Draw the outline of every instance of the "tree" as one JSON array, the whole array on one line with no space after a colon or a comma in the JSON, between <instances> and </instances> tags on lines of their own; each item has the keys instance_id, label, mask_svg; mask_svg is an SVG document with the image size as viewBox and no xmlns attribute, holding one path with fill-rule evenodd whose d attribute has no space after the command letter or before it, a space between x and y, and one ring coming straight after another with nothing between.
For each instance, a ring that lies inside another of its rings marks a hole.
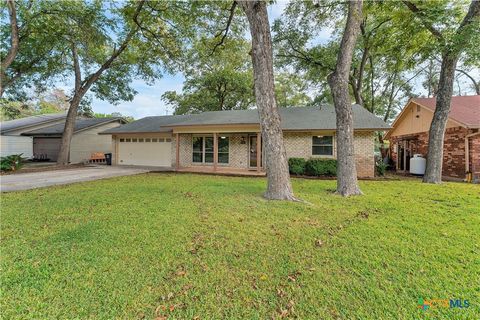
<instances>
[{"instance_id":1,"label":"tree","mask_svg":"<svg viewBox=\"0 0 480 320\"><path fill-rule=\"evenodd\" d=\"M161 76L164 70L171 71L174 58L181 52L180 48L182 29L179 24L189 19L184 10L188 4L181 2L170 2L166 1L150 2L143 1L126 2L121 6L113 2L108 2L106 9L102 2L57 2L48 7L48 12L56 15L59 29L63 24L63 38L69 54L67 64L73 74L74 84L57 163L63 165L68 163L70 144L79 107L87 92L91 90L97 98L114 103L123 100L132 100L136 92L130 85L135 76L150 83Z\"/></svg>"},{"instance_id":2,"label":"tree","mask_svg":"<svg viewBox=\"0 0 480 320\"><path fill-rule=\"evenodd\" d=\"M10 40L11 44L5 57L2 57L2 59L0 67L1 71L0 78L0 98L3 94L4 90L3 82L5 81L4 69L5 71L12 63L17 55L19 48L19 44L20 40L19 35L19 30L18 26L16 9L14 0L6 0L6 5L8 9L9 14L10 28L11 29L10 36Z\"/></svg>"},{"instance_id":3,"label":"tree","mask_svg":"<svg viewBox=\"0 0 480 320\"><path fill-rule=\"evenodd\" d=\"M187 52L184 63L183 73L186 79L181 94L174 91L168 91L163 94L162 99L174 107L176 114L199 113L197 112L246 109L252 106L254 102L252 69L251 60L248 54L250 47L247 41L242 38L236 36L230 38L220 47L213 49L218 41L217 37L207 38L203 37L195 41L191 49Z\"/></svg>"},{"instance_id":4,"label":"tree","mask_svg":"<svg viewBox=\"0 0 480 320\"><path fill-rule=\"evenodd\" d=\"M252 42L252 57L254 76L255 97L260 119L260 124L262 135L263 146L265 151L265 163L268 183L266 192L264 195L267 199L284 200L296 200L294 196L290 180L286 152L283 140L283 134L280 122L280 118L275 97L275 91L273 67L273 57L272 44L266 4L264 1L237 1L238 5L242 8L246 15L249 23Z\"/></svg>"},{"instance_id":5,"label":"tree","mask_svg":"<svg viewBox=\"0 0 480 320\"><path fill-rule=\"evenodd\" d=\"M337 193L343 196L359 195L361 192L358 185L355 159L354 144L353 121L353 115L348 86L351 64L357 38L360 31L360 25L362 17L362 0L350 1L348 7L348 15L346 24L339 50L336 64L335 71L329 75L328 80L333 97L336 114L336 125L337 129L336 134L337 158Z\"/></svg>"},{"instance_id":6,"label":"tree","mask_svg":"<svg viewBox=\"0 0 480 320\"><path fill-rule=\"evenodd\" d=\"M424 28L430 32L439 46L442 57L442 62L436 99L436 107L429 132L428 152L427 156L426 171L423 180L426 183L441 183L442 179L443 151L443 145L444 137L450 106L457 63L462 52L469 46L474 45L478 47L478 41L474 44L471 42L473 38L478 37L480 23L479 19L480 15L480 1L472 1L466 14L456 29L452 27L452 21L459 12L458 7L454 6L441 7L443 3L416 3L404 0L403 2L408 8L421 22ZM437 25L444 26L443 30ZM457 11L452 13L453 10Z\"/></svg>"}]
</instances>

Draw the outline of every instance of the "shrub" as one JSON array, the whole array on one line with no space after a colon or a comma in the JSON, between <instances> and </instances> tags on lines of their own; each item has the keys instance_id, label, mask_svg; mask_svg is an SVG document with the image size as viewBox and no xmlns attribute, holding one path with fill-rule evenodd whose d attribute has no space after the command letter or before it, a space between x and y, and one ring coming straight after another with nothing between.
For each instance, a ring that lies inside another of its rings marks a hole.
<instances>
[{"instance_id":1,"label":"shrub","mask_svg":"<svg viewBox=\"0 0 480 320\"><path fill-rule=\"evenodd\" d=\"M301 175L305 174L306 160L303 158L289 158L288 160L289 170L291 174L297 175Z\"/></svg>"},{"instance_id":2,"label":"shrub","mask_svg":"<svg viewBox=\"0 0 480 320\"><path fill-rule=\"evenodd\" d=\"M20 155L10 155L5 157L1 157L0 160L0 170L3 171L14 171L20 169L23 165L26 159L27 158L22 158L22 154L18 154Z\"/></svg>"},{"instance_id":3,"label":"shrub","mask_svg":"<svg viewBox=\"0 0 480 320\"><path fill-rule=\"evenodd\" d=\"M309 159L306 163L306 172L308 175L317 176L336 176L336 165L337 161L333 159Z\"/></svg>"},{"instance_id":4,"label":"shrub","mask_svg":"<svg viewBox=\"0 0 480 320\"><path fill-rule=\"evenodd\" d=\"M384 176L386 171L388 167L388 164L385 163L381 160L380 160L376 162L375 166L375 170L378 176Z\"/></svg>"}]
</instances>

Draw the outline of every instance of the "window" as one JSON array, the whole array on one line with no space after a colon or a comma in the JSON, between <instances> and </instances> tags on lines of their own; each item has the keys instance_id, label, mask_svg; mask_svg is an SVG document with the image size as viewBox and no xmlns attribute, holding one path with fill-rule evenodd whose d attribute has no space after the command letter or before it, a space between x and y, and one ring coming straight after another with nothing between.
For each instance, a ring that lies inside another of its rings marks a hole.
<instances>
[{"instance_id":1,"label":"window","mask_svg":"<svg viewBox=\"0 0 480 320\"><path fill-rule=\"evenodd\" d=\"M120 138L120 142L125 142L125 139L124 138Z\"/></svg>"},{"instance_id":2,"label":"window","mask_svg":"<svg viewBox=\"0 0 480 320\"><path fill-rule=\"evenodd\" d=\"M137 138L132 138L132 142L137 142Z\"/></svg>"},{"instance_id":3,"label":"window","mask_svg":"<svg viewBox=\"0 0 480 320\"><path fill-rule=\"evenodd\" d=\"M170 138L166 138L165 141L167 142L171 142L171 139Z\"/></svg>"},{"instance_id":4,"label":"window","mask_svg":"<svg viewBox=\"0 0 480 320\"><path fill-rule=\"evenodd\" d=\"M130 138L126 138L125 141L126 142L131 142L131 139Z\"/></svg>"},{"instance_id":5,"label":"window","mask_svg":"<svg viewBox=\"0 0 480 320\"><path fill-rule=\"evenodd\" d=\"M202 163L213 164L214 160L214 138L210 136L204 137L193 137L192 144L193 147L192 160L195 163ZM228 164L229 160L229 138L225 136L218 138L218 163Z\"/></svg>"},{"instance_id":6,"label":"window","mask_svg":"<svg viewBox=\"0 0 480 320\"><path fill-rule=\"evenodd\" d=\"M193 137L193 159L192 159L194 163L203 163L203 137Z\"/></svg>"},{"instance_id":7,"label":"window","mask_svg":"<svg viewBox=\"0 0 480 320\"><path fill-rule=\"evenodd\" d=\"M144 142L144 139L143 138L139 138L138 141L139 142Z\"/></svg>"},{"instance_id":8,"label":"window","mask_svg":"<svg viewBox=\"0 0 480 320\"><path fill-rule=\"evenodd\" d=\"M157 138L152 138L151 142L152 141L153 142L157 142L158 141Z\"/></svg>"},{"instance_id":9,"label":"window","mask_svg":"<svg viewBox=\"0 0 480 320\"><path fill-rule=\"evenodd\" d=\"M163 138L159 138L158 140L159 142L163 142L166 140Z\"/></svg>"},{"instance_id":10,"label":"window","mask_svg":"<svg viewBox=\"0 0 480 320\"><path fill-rule=\"evenodd\" d=\"M333 136L313 136L312 139L312 155L314 155L333 156Z\"/></svg>"},{"instance_id":11,"label":"window","mask_svg":"<svg viewBox=\"0 0 480 320\"><path fill-rule=\"evenodd\" d=\"M145 141L146 142L151 142L151 139L150 138L146 138Z\"/></svg>"},{"instance_id":12,"label":"window","mask_svg":"<svg viewBox=\"0 0 480 320\"><path fill-rule=\"evenodd\" d=\"M228 164L229 162L229 138L224 136L223 137L219 137L218 142L218 162L220 163L224 163Z\"/></svg>"}]
</instances>

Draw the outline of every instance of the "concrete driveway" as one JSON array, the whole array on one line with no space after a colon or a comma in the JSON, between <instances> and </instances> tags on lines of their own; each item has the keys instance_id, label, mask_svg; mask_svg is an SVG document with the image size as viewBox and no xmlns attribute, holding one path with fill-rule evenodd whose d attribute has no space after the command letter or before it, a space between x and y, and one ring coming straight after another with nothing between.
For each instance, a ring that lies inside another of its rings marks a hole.
<instances>
[{"instance_id":1,"label":"concrete driveway","mask_svg":"<svg viewBox=\"0 0 480 320\"><path fill-rule=\"evenodd\" d=\"M25 190L57 185L69 184L79 182L96 180L120 176L134 175L151 171L147 168L117 167L119 166L89 166L80 168L27 173L4 175L0 177L0 188L1 192Z\"/></svg>"}]
</instances>

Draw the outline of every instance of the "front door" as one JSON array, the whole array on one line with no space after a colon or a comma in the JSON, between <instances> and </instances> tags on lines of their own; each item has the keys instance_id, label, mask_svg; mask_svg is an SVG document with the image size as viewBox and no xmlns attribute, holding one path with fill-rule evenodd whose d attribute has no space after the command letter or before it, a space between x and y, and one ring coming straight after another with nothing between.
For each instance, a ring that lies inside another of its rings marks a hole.
<instances>
[{"instance_id":1,"label":"front door","mask_svg":"<svg viewBox=\"0 0 480 320\"><path fill-rule=\"evenodd\" d=\"M261 145L260 148L260 164L257 164L257 154L258 150L257 143L257 135L250 135L249 138L249 167L253 169L254 167L255 169L259 166L261 167L262 158L261 149Z\"/></svg>"}]
</instances>

